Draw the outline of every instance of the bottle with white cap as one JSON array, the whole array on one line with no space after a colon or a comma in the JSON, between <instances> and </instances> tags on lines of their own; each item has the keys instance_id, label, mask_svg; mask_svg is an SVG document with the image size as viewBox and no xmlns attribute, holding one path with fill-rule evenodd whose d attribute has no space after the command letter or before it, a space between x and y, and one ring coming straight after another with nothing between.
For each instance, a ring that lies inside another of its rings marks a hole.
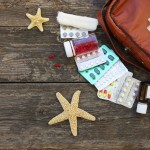
<instances>
[{"instance_id":1,"label":"bottle with white cap","mask_svg":"<svg viewBox=\"0 0 150 150\"><path fill-rule=\"evenodd\" d=\"M137 105L137 109L136 112L142 114L146 114L147 112L148 104L150 101L150 83L141 83L140 90L138 98L139 101Z\"/></svg>"},{"instance_id":2,"label":"bottle with white cap","mask_svg":"<svg viewBox=\"0 0 150 150\"><path fill-rule=\"evenodd\" d=\"M94 67L104 63L106 62L106 58L103 49L99 47L99 44L95 34L92 34L85 38L75 39L74 39L71 41L64 42L64 46L67 57L73 57L74 55L75 61L76 63L79 71L83 71Z\"/></svg>"}]
</instances>

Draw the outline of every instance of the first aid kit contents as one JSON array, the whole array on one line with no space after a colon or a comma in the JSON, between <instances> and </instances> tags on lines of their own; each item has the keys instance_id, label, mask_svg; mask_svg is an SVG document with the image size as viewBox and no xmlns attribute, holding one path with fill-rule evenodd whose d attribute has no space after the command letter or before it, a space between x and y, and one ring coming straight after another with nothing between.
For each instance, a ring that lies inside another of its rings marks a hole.
<instances>
[{"instance_id":1,"label":"first aid kit contents","mask_svg":"<svg viewBox=\"0 0 150 150\"><path fill-rule=\"evenodd\" d=\"M108 73L106 73L95 83L95 87L99 90L102 90L103 89L116 80L121 77L128 72L128 70L123 64L120 60L118 62L111 67L109 71L106 72Z\"/></svg>"},{"instance_id":2,"label":"first aid kit contents","mask_svg":"<svg viewBox=\"0 0 150 150\"><path fill-rule=\"evenodd\" d=\"M106 58L105 58L103 50L99 48L98 40L97 39L95 35L96 34L92 34L85 38L75 39L74 39L70 41L64 42L64 46L66 53L67 57L71 57L75 56L74 58L77 65L79 71L83 71L91 68L97 66L106 62Z\"/></svg>"},{"instance_id":3,"label":"first aid kit contents","mask_svg":"<svg viewBox=\"0 0 150 150\"><path fill-rule=\"evenodd\" d=\"M132 77L133 74L130 71L123 76L114 82L112 83L107 87L103 90L98 91L98 93L97 94L100 99L103 99L108 100L117 104L119 104L129 108L132 108L136 98L137 98L139 91L140 81Z\"/></svg>"},{"instance_id":4,"label":"first aid kit contents","mask_svg":"<svg viewBox=\"0 0 150 150\"><path fill-rule=\"evenodd\" d=\"M106 62L102 64L97 66L84 71L79 71L80 74L89 82L93 85L96 84L97 81L109 70L110 70L111 67L116 63L117 63L118 60L119 62L119 57L110 49L106 46L104 45L102 46L101 47L102 51L103 50L106 60Z\"/></svg>"},{"instance_id":5,"label":"first aid kit contents","mask_svg":"<svg viewBox=\"0 0 150 150\"><path fill-rule=\"evenodd\" d=\"M108 86L107 87L103 89L98 91L97 94L97 96L101 99L108 100L112 102L117 103L117 100L119 96L119 94L121 91L121 89L127 77L132 77L133 75L133 73L129 72L128 71L125 75L113 82Z\"/></svg>"},{"instance_id":6,"label":"first aid kit contents","mask_svg":"<svg viewBox=\"0 0 150 150\"><path fill-rule=\"evenodd\" d=\"M85 78L88 82L96 87L98 91L97 96L101 99L107 100L120 105L124 106L128 108L132 108L135 101L140 92L143 97L143 93L141 88L141 82L132 77L133 73L129 72L128 70L113 50L109 49L106 45L100 45L95 34L88 34L88 31L96 30L97 26L97 20L92 18L77 16L60 12L59 11L57 18L58 23L59 22L60 26L60 30L61 38L67 39L72 39L72 40L64 42L64 46L67 57L74 57L79 73ZM145 114L148 106L146 102L148 101L146 97L149 97L150 90L149 86L145 88L147 92L144 97L145 101L139 100L137 107L137 112ZM92 25L88 25L90 21Z\"/></svg>"}]
</instances>

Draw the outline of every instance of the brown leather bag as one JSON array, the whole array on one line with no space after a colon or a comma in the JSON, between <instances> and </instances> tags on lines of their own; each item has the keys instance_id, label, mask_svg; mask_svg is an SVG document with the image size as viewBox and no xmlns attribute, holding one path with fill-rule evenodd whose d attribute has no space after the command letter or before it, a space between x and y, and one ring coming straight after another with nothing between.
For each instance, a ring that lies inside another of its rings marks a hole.
<instances>
[{"instance_id":1,"label":"brown leather bag","mask_svg":"<svg viewBox=\"0 0 150 150\"><path fill-rule=\"evenodd\" d=\"M146 70L150 72L150 32L147 28L150 24L148 20L149 17L150 19L150 0L143 0L145 1L139 0L108 0L108 1L98 13L97 16L98 19L100 24L105 32L109 38L113 46L115 51L122 59L131 64L132 64L137 67L141 68L145 68ZM116 45L116 41L118 41L125 47L120 49ZM133 58L132 56L131 58L131 54L135 57ZM137 62L133 59L136 58ZM126 51L127 49L128 47L128 51Z\"/></svg>"}]
</instances>

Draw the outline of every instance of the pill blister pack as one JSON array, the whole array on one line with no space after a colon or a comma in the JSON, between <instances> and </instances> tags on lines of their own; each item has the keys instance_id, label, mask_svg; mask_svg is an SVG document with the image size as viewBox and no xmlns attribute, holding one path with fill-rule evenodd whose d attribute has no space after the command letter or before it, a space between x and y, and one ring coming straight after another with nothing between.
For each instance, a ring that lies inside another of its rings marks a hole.
<instances>
[{"instance_id":1,"label":"pill blister pack","mask_svg":"<svg viewBox=\"0 0 150 150\"><path fill-rule=\"evenodd\" d=\"M117 104L119 104L129 108L132 108L136 98L138 95L140 83L140 81L135 79L131 77L128 77L125 82L123 86L121 91L117 100Z\"/></svg>"},{"instance_id":2,"label":"pill blister pack","mask_svg":"<svg viewBox=\"0 0 150 150\"><path fill-rule=\"evenodd\" d=\"M117 89L118 81L114 81L116 82L111 83L109 86L102 90L99 90L97 93L98 98L105 100L109 100L114 98L115 91L114 91L116 87Z\"/></svg>"},{"instance_id":3,"label":"pill blister pack","mask_svg":"<svg viewBox=\"0 0 150 150\"><path fill-rule=\"evenodd\" d=\"M117 103L117 99L118 99L120 93L124 83L127 77L132 77L133 75L133 73L129 72L127 72L127 73L117 80L118 81L116 85L116 89L114 91L114 95L112 99L109 99L109 101L116 103Z\"/></svg>"},{"instance_id":4,"label":"pill blister pack","mask_svg":"<svg viewBox=\"0 0 150 150\"><path fill-rule=\"evenodd\" d=\"M99 90L102 90L103 89L116 80L127 73L128 71L128 70L120 60L115 64L113 65L111 69L104 74L104 76L103 76L95 83L95 87Z\"/></svg>"},{"instance_id":5,"label":"pill blister pack","mask_svg":"<svg viewBox=\"0 0 150 150\"><path fill-rule=\"evenodd\" d=\"M121 92L121 89L126 79L126 78L130 76L131 78L133 75L133 73L129 72L128 72L120 78L115 81L108 86L102 90L100 90L97 92L97 96L101 99L108 100L112 102L116 103L120 92Z\"/></svg>"},{"instance_id":6,"label":"pill blister pack","mask_svg":"<svg viewBox=\"0 0 150 150\"><path fill-rule=\"evenodd\" d=\"M95 52L86 54L85 55L77 56L75 58L76 63L79 71L83 71L94 67L104 63L106 62L106 60L103 50L100 48L98 51L98 53Z\"/></svg>"},{"instance_id":7,"label":"pill blister pack","mask_svg":"<svg viewBox=\"0 0 150 150\"><path fill-rule=\"evenodd\" d=\"M89 36L87 35L89 35L87 30L83 30L72 27L64 26L61 25L60 28L60 34L62 39L69 39L70 37L70 39L74 38L87 37Z\"/></svg>"},{"instance_id":8,"label":"pill blister pack","mask_svg":"<svg viewBox=\"0 0 150 150\"><path fill-rule=\"evenodd\" d=\"M84 71L79 71L80 74L88 81L93 85L109 70L119 59L119 57L111 50L106 46L104 44L102 47L101 45L101 49L103 50L106 60L106 63L100 65Z\"/></svg>"}]
</instances>

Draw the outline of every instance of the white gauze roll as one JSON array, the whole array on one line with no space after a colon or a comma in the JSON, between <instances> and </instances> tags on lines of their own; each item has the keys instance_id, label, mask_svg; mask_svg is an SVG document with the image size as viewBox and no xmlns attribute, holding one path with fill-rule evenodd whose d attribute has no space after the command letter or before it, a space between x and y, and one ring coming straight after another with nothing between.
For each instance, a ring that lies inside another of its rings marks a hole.
<instances>
[{"instance_id":1,"label":"white gauze roll","mask_svg":"<svg viewBox=\"0 0 150 150\"><path fill-rule=\"evenodd\" d=\"M89 31L93 31L97 29L98 24L98 20L96 19L87 17L74 15L61 12L58 12L57 20L59 24L67 26L70 26L81 29L85 29Z\"/></svg>"}]
</instances>

